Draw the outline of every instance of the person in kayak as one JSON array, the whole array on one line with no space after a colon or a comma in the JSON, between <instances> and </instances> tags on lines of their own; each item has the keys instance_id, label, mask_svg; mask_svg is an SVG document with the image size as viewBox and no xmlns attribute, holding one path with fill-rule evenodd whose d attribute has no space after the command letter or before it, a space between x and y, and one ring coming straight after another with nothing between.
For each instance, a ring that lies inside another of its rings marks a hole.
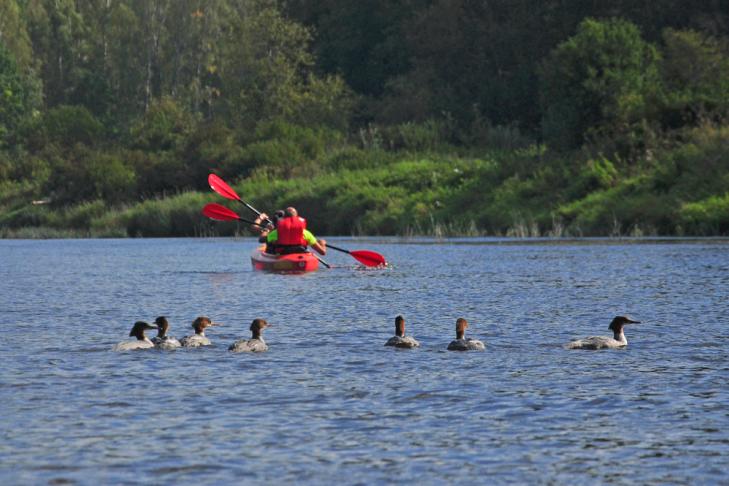
<instances>
[{"instance_id":1,"label":"person in kayak","mask_svg":"<svg viewBox=\"0 0 729 486\"><path fill-rule=\"evenodd\" d=\"M284 216L276 222L276 228L269 232L267 236L267 253L270 249L274 253L280 254L301 253L306 251L307 245L311 247L321 255L326 255L326 241L322 239L318 240L310 231L306 229L306 220L298 216L297 210L292 207L288 207L284 212Z\"/></svg>"},{"instance_id":2,"label":"person in kayak","mask_svg":"<svg viewBox=\"0 0 729 486\"><path fill-rule=\"evenodd\" d=\"M266 243L268 234L275 229L276 224L279 219L283 218L285 214L283 210L276 210L272 218L269 218L266 213L261 213L254 221L250 227L251 231L259 235L258 239L259 243Z\"/></svg>"}]
</instances>

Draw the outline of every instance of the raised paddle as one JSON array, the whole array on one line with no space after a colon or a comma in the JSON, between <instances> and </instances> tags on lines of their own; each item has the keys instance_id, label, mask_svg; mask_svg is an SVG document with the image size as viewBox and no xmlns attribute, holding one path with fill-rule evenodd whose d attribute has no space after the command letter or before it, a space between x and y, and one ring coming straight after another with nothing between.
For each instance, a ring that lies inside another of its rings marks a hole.
<instances>
[{"instance_id":1,"label":"raised paddle","mask_svg":"<svg viewBox=\"0 0 729 486\"><path fill-rule=\"evenodd\" d=\"M209 218L221 221L229 221L238 220L246 223L255 225L263 228L264 226L240 217L238 214L226 207L216 203L209 203L203 209L202 213ZM350 255L364 265L369 267L373 267L386 265L386 261L384 257L378 253L367 250L357 250L351 251L334 246L327 243L327 247L346 253ZM328 267L328 266L321 258L320 261Z\"/></svg>"},{"instance_id":2,"label":"raised paddle","mask_svg":"<svg viewBox=\"0 0 729 486\"><path fill-rule=\"evenodd\" d=\"M237 220L263 228L265 228L265 226L246 219L242 218L236 213L226 207L216 203L210 203L205 205L202 211L203 215L215 220L222 221L232 221ZM312 253L326 268L332 268L329 264L317 255Z\"/></svg>"},{"instance_id":3,"label":"raised paddle","mask_svg":"<svg viewBox=\"0 0 729 486\"><path fill-rule=\"evenodd\" d=\"M250 210L260 217L261 213L253 207L241 199L235 191L217 175L211 173L208 178L209 186L216 192L222 196L229 199L238 201L246 206ZM365 250L357 250L351 251L327 244L327 247L346 253L350 255L364 265L370 267L383 266L387 264L384 256L373 251ZM236 213L235 218L248 222L239 218ZM266 219L267 222L273 224L270 219ZM227 208L220 206L221 207L227 210Z\"/></svg>"},{"instance_id":4,"label":"raised paddle","mask_svg":"<svg viewBox=\"0 0 729 486\"><path fill-rule=\"evenodd\" d=\"M241 199L235 191L217 175L210 173L208 179L209 185L215 192L226 198L240 202L257 215L260 216L261 214L258 210ZM271 220L266 217L266 221L273 224Z\"/></svg>"},{"instance_id":5,"label":"raised paddle","mask_svg":"<svg viewBox=\"0 0 729 486\"><path fill-rule=\"evenodd\" d=\"M210 203L205 205L202 211L202 214L212 219L220 221L231 221L238 220L250 224L265 228L263 225L241 218L238 214L226 207L216 203Z\"/></svg>"}]
</instances>

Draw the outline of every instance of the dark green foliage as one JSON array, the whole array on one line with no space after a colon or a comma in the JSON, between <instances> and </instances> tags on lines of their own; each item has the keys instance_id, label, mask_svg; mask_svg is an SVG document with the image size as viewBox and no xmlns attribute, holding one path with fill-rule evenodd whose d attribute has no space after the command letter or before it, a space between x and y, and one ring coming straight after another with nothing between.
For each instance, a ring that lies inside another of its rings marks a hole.
<instances>
[{"instance_id":1,"label":"dark green foliage","mask_svg":"<svg viewBox=\"0 0 729 486\"><path fill-rule=\"evenodd\" d=\"M340 132L322 127L305 127L279 121L260 124L249 143L231 157L221 163L220 168L224 175L234 178L244 177L248 176L254 171L264 172L272 176L281 177L289 177L298 171L303 172L314 170L315 162L324 158L326 154L343 144L343 138Z\"/></svg>"},{"instance_id":2,"label":"dark green foliage","mask_svg":"<svg viewBox=\"0 0 729 486\"><path fill-rule=\"evenodd\" d=\"M51 174L45 185L45 193L49 195L56 206L85 201L101 199L114 203L126 201L132 199L136 193L136 175L134 170L121 158L121 154L102 152L88 148L82 145L77 145L65 153L47 151L45 155L49 157L51 168Z\"/></svg>"},{"instance_id":3,"label":"dark green foliage","mask_svg":"<svg viewBox=\"0 0 729 486\"><path fill-rule=\"evenodd\" d=\"M646 96L658 87L657 54L655 47L644 42L637 27L626 21L615 19L603 22L589 19L580 24L577 34L558 46L544 62L541 73L542 83L542 104L544 108L543 132L546 141L556 148L576 148L586 142L604 139L628 138L646 116Z\"/></svg>"},{"instance_id":4,"label":"dark green foliage","mask_svg":"<svg viewBox=\"0 0 729 486\"><path fill-rule=\"evenodd\" d=\"M55 144L70 147L76 144L93 145L101 141L104 132L102 124L83 106L70 106L62 105L47 111L36 133L42 133L45 137L44 144Z\"/></svg>"},{"instance_id":5,"label":"dark green foliage","mask_svg":"<svg viewBox=\"0 0 729 486\"><path fill-rule=\"evenodd\" d=\"M130 132L132 147L148 151L166 151L176 149L184 143L186 138L196 127L196 121L194 116L183 108L171 98L164 98L153 102L146 113L132 125Z\"/></svg>"},{"instance_id":6,"label":"dark green foliage","mask_svg":"<svg viewBox=\"0 0 729 486\"><path fill-rule=\"evenodd\" d=\"M726 40L721 42L700 32L667 29L663 34L664 48L664 57L661 64L661 75L663 82L662 98L659 102L659 117L663 124L664 129L675 129L707 121L723 122L729 119L729 45Z\"/></svg>"},{"instance_id":7,"label":"dark green foliage","mask_svg":"<svg viewBox=\"0 0 729 486\"><path fill-rule=\"evenodd\" d=\"M360 1L258 0L80 2L72 0L6 1L0 7L0 218L3 236L29 225L40 227L38 235L62 234L69 227L84 235L171 235L236 234L239 225L210 223L198 211L208 198L207 175L213 171L233 183L259 207L269 210L295 204L319 233L563 235L568 234L726 234L727 134L729 115L729 15L724 2L691 3L678 0L617 0L612 2L499 0L480 2L465 0Z\"/></svg>"},{"instance_id":8,"label":"dark green foliage","mask_svg":"<svg viewBox=\"0 0 729 486\"><path fill-rule=\"evenodd\" d=\"M0 149L5 143L6 139L12 136L23 120L32 116L32 110L37 107L38 99L37 87L33 78L22 74L13 56L7 49L0 37Z\"/></svg>"}]
</instances>

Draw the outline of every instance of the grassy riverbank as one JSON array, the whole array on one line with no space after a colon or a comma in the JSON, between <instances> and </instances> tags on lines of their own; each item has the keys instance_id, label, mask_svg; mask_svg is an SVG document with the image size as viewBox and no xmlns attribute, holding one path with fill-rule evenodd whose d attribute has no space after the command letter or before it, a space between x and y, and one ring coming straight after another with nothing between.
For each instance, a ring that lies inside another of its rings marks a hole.
<instances>
[{"instance_id":1,"label":"grassy riverbank","mask_svg":"<svg viewBox=\"0 0 729 486\"><path fill-rule=\"evenodd\" d=\"M271 168L257 170L241 181L231 181L244 199L263 211L293 205L298 207L316 233L324 235L498 235L522 237L535 236L650 236L654 235L709 236L729 235L729 127L702 127L687 132L683 141L630 164L603 156L589 157L579 153L558 156L534 144L519 148L472 151L443 146L424 150L385 150L374 147L365 149L342 145L322 153L319 158L291 169L287 178ZM245 232L244 225L211 222L199 214L206 202L223 202L247 217L246 209L211 192L190 191L113 206L100 200L59 207L34 201L40 195L31 182L3 184L0 199L0 236L7 238L88 237L135 237L231 235Z\"/></svg>"}]
</instances>

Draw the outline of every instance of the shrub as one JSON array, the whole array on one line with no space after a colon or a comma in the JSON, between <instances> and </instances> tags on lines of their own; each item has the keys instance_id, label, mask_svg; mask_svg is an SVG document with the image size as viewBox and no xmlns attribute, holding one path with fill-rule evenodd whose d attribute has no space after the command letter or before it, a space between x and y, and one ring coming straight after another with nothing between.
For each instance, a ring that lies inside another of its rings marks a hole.
<instances>
[{"instance_id":1,"label":"shrub","mask_svg":"<svg viewBox=\"0 0 729 486\"><path fill-rule=\"evenodd\" d=\"M448 142L450 138L450 133L445 123L431 119L421 123L407 122L392 126L381 127L380 131L382 135L383 142L385 147L390 150L429 151L435 150L443 144Z\"/></svg>"},{"instance_id":2,"label":"shrub","mask_svg":"<svg viewBox=\"0 0 729 486\"><path fill-rule=\"evenodd\" d=\"M343 135L337 131L321 127L314 128L300 126L278 121L261 124L257 129L253 140L234 156L226 160L222 168L223 173L232 177L244 177L249 175L255 170L261 168L268 174L281 177L288 177L292 175L296 167L308 165L312 166L315 161L322 160L330 150L336 150L343 142Z\"/></svg>"},{"instance_id":3,"label":"shrub","mask_svg":"<svg viewBox=\"0 0 729 486\"><path fill-rule=\"evenodd\" d=\"M163 98L154 101L150 106L148 111L132 125L130 132L133 147L151 151L166 151L182 145L187 135L193 131L196 125L196 117L170 98Z\"/></svg>"},{"instance_id":4,"label":"shrub","mask_svg":"<svg viewBox=\"0 0 729 486\"><path fill-rule=\"evenodd\" d=\"M106 213L107 207L103 200L97 200L79 204L64 210L56 224L65 227L70 227L76 229L90 229L93 220L102 216Z\"/></svg>"},{"instance_id":5,"label":"shrub","mask_svg":"<svg viewBox=\"0 0 729 486\"><path fill-rule=\"evenodd\" d=\"M554 149L565 149L576 148L586 142L598 139L629 136L631 131L645 116L646 97L658 83L657 63L659 56L655 47L643 40L637 27L632 23L619 19L602 20L586 19L579 25L577 33L554 49L543 63L540 70L541 86L541 101L544 113L542 128L544 137Z\"/></svg>"},{"instance_id":6,"label":"shrub","mask_svg":"<svg viewBox=\"0 0 729 486\"><path fill-rule=\"evenodd\" d=\"M660 108L664 128L675 129L687 125L695 125L706 120L720 121L729 118L729 60L727 44L699 32L668 29L663 32L664 58L661 63L661 75L663 86L663 95Z\"/></svg>"},{"instance_id":7,"label":"shrub","mask_svg":"<svg viewBox=\"0 0 729 486\"><path fill-rule=\"evenodd\" d=\"M683 229L691 234L710 235L725 235L729 234L729 193L725 193L721 195L712 196L708 198L697 202L685 203L681 206L678 214L680 223Z\"/></svg>"},{"instance_id":8,"label":"shrub","mask_svg":"<svg viewBox=\"0 0 729 486\"><path fill-rule=\"evenodd\" d=\"M126 227L127 235L138 237L185 236L195 236L210 233L211 222L201 214L201 210L205 203L210 200L210 196L192 192L186 192L173 197L162 199L147 200L131 208L124 211L120 218L120 222Z\"/></svg>"},{"instance_id":9,"label":"shrub","mask_svg":"<svg viewBox=\"0 0 729 486\"><path fill-rule=\"evenodd\" d=\"M102 125L84 106L75 106L61 105L48 111L42 121L42 128L47 138L47 143L54 143L66 147L72 147L77 144L92 145L98 142L105 132Z\"/></svg>"}]
</instances>

